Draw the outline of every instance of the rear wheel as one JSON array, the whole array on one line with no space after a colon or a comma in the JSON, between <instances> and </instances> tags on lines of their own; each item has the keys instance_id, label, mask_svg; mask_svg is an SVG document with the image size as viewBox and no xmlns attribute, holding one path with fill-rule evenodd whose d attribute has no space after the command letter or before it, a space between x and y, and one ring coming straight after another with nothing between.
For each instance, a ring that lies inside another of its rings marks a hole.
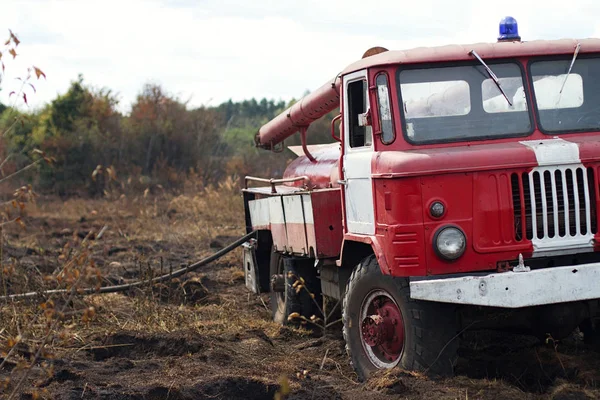
<instances>
[{"instance_id":1,"label":"rear wheel","mask_svg":"<svg viewBox=\"0 0 600 400\"><path fill-rule=\"evenodd\" d=\"M303 259L287 257L275 252L271 254L270 271L272 279L278 281L278 284L272 284L271 301L271 308L274 321L283 325L287 324L290 314L297 313L309 319L314 315L321 317L319 308L316 304L321 304L322 300L320 285L314 266L314 260L310 259ZM307 290L302 289L297 293L294 283L301 278L304 280L304 285ZM313 299L310 294L315 295Z\"/></svg>"},{"instance_id":2,"label":"rear wheel","mask_svg":"<svg viewBox=\"0 0 600 400\"><path fill-rule=\"evenodd\" d=\"M346 348L359 378L364 380L375 370L392 368L398 365L406 369L424 371L435 375L452 376L457 357L458 341L456 337L457 325L455 308L450 305L412 300L407 279L388 276L382 274L375 256L368 256L354 270L347 285L343 306L344 337L346 342Z\"/></svg>"},{"instance_id":3,"label":"rear wheel","mask_svg":"<svg viewBox=\"0 0 600 400\"><path fill-rule=\"evenodd\" d=\"M579 327L584 336L584 342L591 345L596 345L600 344L600 327L593 324L591 319L587 319Z\"/></svg>"}]
</instances>

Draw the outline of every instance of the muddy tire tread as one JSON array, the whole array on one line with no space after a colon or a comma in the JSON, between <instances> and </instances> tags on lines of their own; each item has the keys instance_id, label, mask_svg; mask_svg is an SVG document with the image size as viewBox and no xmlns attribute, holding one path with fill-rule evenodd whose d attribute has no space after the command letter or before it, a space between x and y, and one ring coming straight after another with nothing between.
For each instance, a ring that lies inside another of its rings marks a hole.
<instances>
[{"instance_id":1,"label":"muddy tire tread","mask_svg":"<svg viewBox=\"0 0 600 400\"><path fill-rule=\"evenodd\" d=\"M426 372L433 375L452 376L457 361L458 341L456 336L457 326L454 307L450 305L420 301L411 299L408 280L404 278L396 278L382 274L375 256L371 255L359 263L353 271L347 284L346 290L343 301L343 315L344 325L343 334L346 345L346 351L360 379L365 380L368 374L357 364L356 358L351 349L349 337L349 318L348 311L346 306L355 286L359 284L362 278L372 274L379 274L382 278L390 281L396 288L396 294L405 305L403 316L407 338L410 334L415 340L406 340L400 366L406 369ZM407 332L410 328L411 332Z\"/></svg>"}]
</instances>

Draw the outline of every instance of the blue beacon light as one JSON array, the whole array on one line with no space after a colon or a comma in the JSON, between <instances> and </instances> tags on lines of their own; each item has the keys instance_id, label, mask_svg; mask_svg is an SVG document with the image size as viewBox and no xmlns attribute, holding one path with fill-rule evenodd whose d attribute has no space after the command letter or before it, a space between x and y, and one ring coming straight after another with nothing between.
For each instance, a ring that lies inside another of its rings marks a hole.
<instances>
[{"instance_id":1,"label":"blue beacon light","mask_svg":"<svg viewBox=\"0 0 600 400\"><path fill-rule=\"evenodd\" d=\"M520 41L521 39L518 32L518 25L516 19L510 16L506 16L500 21L499 28L499 32L498 41Z\"/></svg>"}]
</instances>

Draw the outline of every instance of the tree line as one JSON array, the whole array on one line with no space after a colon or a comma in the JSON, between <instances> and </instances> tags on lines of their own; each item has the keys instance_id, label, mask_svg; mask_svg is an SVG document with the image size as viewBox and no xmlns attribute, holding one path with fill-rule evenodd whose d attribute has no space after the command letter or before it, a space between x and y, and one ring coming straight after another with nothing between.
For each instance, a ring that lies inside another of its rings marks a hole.
<instances>
[{"instance_id":1,"label":"tree line","mask_svg":"<svg viewBox=\"0 0 600 400\"><path fill-rule=\"evenodd\" d=\"M146 188L153 185L168 189L179 190L190 179L202 186L215 184L229 176L241 178L246 175L256 175L266 177L279 177L294 156L291 152L274 153L254 147L254 136L260 127L294 102L252 99L238 102L228 101L217 106L192 108L159 85L145 84L131 106L131 112L125 115L118 110L119 98L110 88L96 89L86 83L81 75L69 85L70 88L36 112L25 112L0 104L0 173L6 176L31 164L35 157L42 155L45 160L21 176L21 182L34 184L38 190L61 195L85 194L98 195L110 187ZM332 141L329 130L329 123L335 112L312 125L309 134L310 143L327 143ZM292 137L286 144L299 144L299 137Z\"/></svg>"}]
</instances>

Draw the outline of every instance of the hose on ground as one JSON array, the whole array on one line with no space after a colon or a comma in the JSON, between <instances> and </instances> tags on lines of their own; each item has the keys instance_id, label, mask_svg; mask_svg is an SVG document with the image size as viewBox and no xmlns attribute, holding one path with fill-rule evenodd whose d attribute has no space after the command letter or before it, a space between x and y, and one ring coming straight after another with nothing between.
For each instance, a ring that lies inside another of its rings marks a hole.
<instances>
[{"instance_id":1,"label":"hose on ground","mask_svg":"<svg viewBox=\"0 0 600 400\"><path fill-rule=\"evenodd\" d=\"M150 280L142 280L131 283L97 288L86 288L78 289L76 293L87 295L95 294L123 292L138 287L145 285L151 285L164 282L182 276L214 261L222 257L249 240L256 235L256 231L252 231L215 253L201 260L180 269L174 271L168 274L161 275ZM33 298L39 296L68 293L72 289L55 289L51 290L33 292L12 294L7 296L2 296L6 299L16 300L20 299Z\"/></svg>"}]
</instances>

